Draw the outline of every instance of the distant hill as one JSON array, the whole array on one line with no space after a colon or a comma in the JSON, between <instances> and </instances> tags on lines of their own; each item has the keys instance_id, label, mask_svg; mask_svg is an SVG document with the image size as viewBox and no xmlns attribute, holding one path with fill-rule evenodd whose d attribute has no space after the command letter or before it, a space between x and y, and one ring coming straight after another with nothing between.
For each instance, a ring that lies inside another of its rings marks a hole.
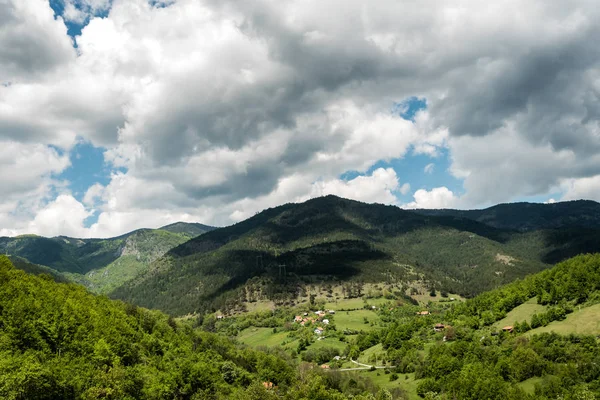
<instances>
[{"instance_id":1,"label":"distant hill","mask_svg":"<svg viewBox=\"0 0 600 400\"><path fill-rule=\"evenodd\" d=\"M591 222L588 229L574 228L572 224L557 228L559 222L536 230L519 229L510 222L505 223L511 228L500 228L458 215L428 215L391 206L362 203L330 196L309 200L301 204L288 204L266 210L244 221L229 227L214 230L176 247L154 262L149 269L113 292L113 296L145 306L177 314L232 307L244 299L248 281L261 276L271 283L262 288L273 298L296 296L299 287L316 280L334 282L344 280L383 281L404 284L419 281L432 288L441 289L467 296L472 296L537 271L543 270L553 263L580 253L600 250L600 233ZM527 215L528 205L516 204L514 214ZM560 209L565 216L569 213Z\"/></svg>"},{"instance_id":2,"label":"distant hill","mask_svg":"<svg viewBox=\"0 0 600 400\"><path fill-rule=\"evenodd\" d=\"M198 236L202 234L216 229L215 227L205 225L198 223L192 223L179 222L158 228L162 230L185 235L191 238Z\"/></svg>"},{"instance_id":3,"label":"distant hill","mask_svg":"<svg viewBox=\"0 0 600 400\"><path fill-rule=\"evenodd\" d=\"M9 259L13 266L18 269L33 275L41 275L43 274L51 276L56 282L61 283L66 283L70 280L62 274L48 267L35 264L31 263L27 260L23 258L16 256L10 256Z\"/></svg>"},{"instance_id":4,"label":"distant hill","mask_svg":"<svg viewBox=\"0 0 600 400\"><path fill-rule=\"evenodd\" d=\"M413 211L422 215L433 216L446 216L466 218L500 229L509 229L521 231L528 231L544 229L559 229L579 227L583 228L600 229L600 203L587 200L578 200L548 204L530 203L519 203L501 204L481 210L427 209L419 209Z\"/></svg>"},{"instance_id":5,"label":"distant hill","mask_svg":"<svg viewBox=\"0 0 600 400\"><path fill-rule=\"evenodd\" d=\"M12 238L8 237L0 237L0 252L23 260L26 264L16 263L16 267L26 266L33 271L32 265L47 267L58 276L83 284L91 290L98 293L107 293L143 271L148 265L171 249L202 233L214 228L199 224L178 223L159 229L140 229L115 238L103 239L80 239L61 236L50 238L33 235L25 235Z\"/></svg>"}]
</instances>

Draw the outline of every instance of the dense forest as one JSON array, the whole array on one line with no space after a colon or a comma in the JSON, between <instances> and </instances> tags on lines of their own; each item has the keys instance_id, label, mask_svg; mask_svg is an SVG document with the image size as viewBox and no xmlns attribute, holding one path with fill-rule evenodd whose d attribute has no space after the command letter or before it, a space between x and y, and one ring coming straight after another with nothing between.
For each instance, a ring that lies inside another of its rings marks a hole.
<instances>
[{"instance_id":1,"label":"dense forest","mask_svg":"<svg viewBox=\"0 0 600 400\"><path fill-rule=\"evenodd\" d=\"M261 352L238 346L223 337L177 323L169 316L91 294L83 287L73 283L61 284L46 275L33 276L14 268L7 257L0 256L0 398L9 400L66 399L275 399L389 399L392 394L378 390L371 382L335 374L327 374L306 364L299 364L288 355L275 349Z\"/></svg>"},{"instance_id":2,"label":"dense forest","mask_svg":"<svg viewBox=\"0 0 600 400\"><path fill-rule=\"evenodd\" d=\"M507 229L521 231L528 231L544 229L577 228L597 229L600 225L600 203L589 200L574 200L547 204L531 203L513 203L499 204L485 209L475 210L431 209L418 209L413 211L419 214L433 216L448 216L471 219L499 229Z\"/></svg>"}]
</instances>

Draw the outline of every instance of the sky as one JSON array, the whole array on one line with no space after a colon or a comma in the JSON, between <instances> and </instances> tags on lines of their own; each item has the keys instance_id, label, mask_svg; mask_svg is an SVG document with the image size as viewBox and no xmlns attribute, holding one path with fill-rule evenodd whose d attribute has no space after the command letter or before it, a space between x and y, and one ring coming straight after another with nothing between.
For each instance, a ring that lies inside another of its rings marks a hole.
<instances>
[{"instance_id":1,"label":"sky","mask_svg":"<svg viewBox=\"0 0 600 400\"><path fill-rule=\"evenodd\" d=\"M478 0L337 1L279 0L0 0L0 235L40 234L45 236L112 237L141 227L154 228L180 220L225 227L266 208L328 194L408 208L478 208L513 201L553 202L585 198L600 201L600 16L596 0L499 0L491 3Z\"/></svg>"}]
</instances>

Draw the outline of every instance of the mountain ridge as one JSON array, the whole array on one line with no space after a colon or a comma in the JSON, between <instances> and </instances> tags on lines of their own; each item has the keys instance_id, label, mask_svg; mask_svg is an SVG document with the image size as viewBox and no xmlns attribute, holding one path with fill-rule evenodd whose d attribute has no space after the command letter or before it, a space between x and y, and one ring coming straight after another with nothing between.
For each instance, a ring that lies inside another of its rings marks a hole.
<instances>
[{"instance_id":1,"label":"mountain ridge","mask_svg":"<svg viewBox=\"0 0 600 400\"><path fill-rule=\"evenodd\" d=\"M600 203L590 200L570 200L561 202L549 203L531 203L527 202L503 203L482 209L463 210L453 209L415 209L410 211L423 215L434 216L453 216L471 219L501 229L513 229L521 231L528 231L538 229L543 229L573 227L596 228L600 227Z\"/></svg>"},{"instance_id":2,"label":"mountain ridge","mask_svg":"<svg viewBox=\"0 0 600 400\"><path fill-rule=\"evenodd\" d=\"M183 314L221 307L226 302L239 302L245 283L258 277L266 279L265 290L292 299L299 285L305 284L318 275L325 279L394 280L405 283L416 280L426 280L429 286L469 297L483 291L546 268L553 263L580 253L600 249L598 229L547 229L532 231L497 228L472 219L453 215L426 215L392 206L362 203L333 196L326 196L299 203L290 203L268 209L242 222L209 232L175 247L153 263L148 270L111 294L116 297L152 308L159 308L170 313ZM280 265L285 265L286 282L280 282L282 274Z\"/></svg>"},{"instance_id":3,"label":"mountain ridge","mask_svg":"<svg viewBox=\"0 0 600 400\"><path fill-rule=\"evenodd\" d=\"M86 286L90 290L100 293L106 293L143 270L150 263L174 247L196 235L215 228L200 224L179 223L173 224L178 227L178 232L172 232L169 225L164 229L138 229L113 238L101 239L94 238L84 239L59 236L50 238L34 235L22 235L14 238L0 237L0 252L22 258L33 264L48 267L60 274Z\"/></svg>"}]
</instances>

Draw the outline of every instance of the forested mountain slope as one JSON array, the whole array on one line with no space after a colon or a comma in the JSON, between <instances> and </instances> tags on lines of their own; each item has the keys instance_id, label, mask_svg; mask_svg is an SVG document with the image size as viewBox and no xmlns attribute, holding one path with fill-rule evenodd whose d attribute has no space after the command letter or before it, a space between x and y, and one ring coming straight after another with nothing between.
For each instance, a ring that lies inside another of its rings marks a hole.
<instances>
[{"instance_id":1,"label":"forested mountain slope","mask_svg":"<svg viewBox=\"0 0 600 400\"><path fill-rule=\"evenodd\" d=\"M6 237L0 238L0 253L22 258L33 264L48 267L68 278L83 284L95 292L104 293L114 289L143 270L153 261L171 249L202 233L215 228L197 224L178 223L159 229L141 229L115 238L103 239L80 239L65 237L48 238L32 235L25 235L12 238Z\"/></svg>"},{"instance_id":2,"label":"forested mountain slope","mask_svg":"<svg viewBox=\"0 0 600 400\"><path fill-rule=\"evenodd\" d=\"M116 400L149 399L235 399L242 400L286 398L292 400L302 398L306 394L315 399L346 399L341 390L357 399L367 400L377 389L367 382L352 382L345 378L324 379L324 374L317 370L296 368L297 364L286 353L253 351L235 346L226 339L179 324L160 312L146 310L91 294L77 284L59 284L44 276L32 276L14 268L6 256L0 256L0 398L8 400L112 399ZM262 382L270 382L274 389L267 390Z\"/></svg>"},{"instance_id":3,"label":"forested mountain slope","mask_svg":"<svg viewBox=\"0 0 600 400\"><path fill-rule=\"evenodd\" d=\"M180 234L188 237L193 238L202 234L211 231L217 228L210 226L198 223L193 223L177 222L172 224L159 228L160 230Z\"/></svg>"},{"instance_id":4,"label":"forested mountain slope","mask_svg":"<svg viewBox=\"0 0 600 400\"><path fill-rule=\"evenodd\" d=\"M509 229L523 231L546 229L584 228L591 229L600 229L600 203L588 200L579 200L546 204L532 203L517 203L501 204L481 210L426 209L413 210L417 213L430 216L451 216L471 219L499 229Z\"/></svg>"},{"instance_id":5,"label":"forested mountain slope","mask_svg":"<svg viewBox=\"0 0 600 400\"><path fill-rule=\"evenodd\" d=\"M594 335L580 335L564 329L561 335L550 331L537 335L535 328L551 325L552 321L563 320L572 314L596 307L600 302L600 254L579 256L565 261L550 269L449 307L432 307L428 316L415 316L414 311L405 307L393 307L381 311L378 317L390 322L385 328L360 334L351 351L357 353L378 345L385 351L387 361L396 367L396 373L414 374L416 392L423 397L435 399L569 399L596 399L600 394L600 345L596 337L600 331L590 332ZM533 298L539 305L539 311L531 316L531 321L514 321L507 327L494 325L511 311ZM432 329L441 323L441 329Z\"/></svg>"},{"instance_id":6,"label":"forested mountain slope","mask_svg":"<svg viewBox=\"0 0 600 400\"><path fill-rule=\"evenodd\" d=\"M471 296L546 268L549 264L580 253L583 247L587 251L600 248L600 238L594 230L543 230L523 232L495 228L470 219L450 216L427 216L390 206L361 203L328 195L299 204L289 204L266 210L243 222L207 233L175 248L152 264L150 269L114 292L114 296L152 308L158 308L174 314L183 314L219 308L228 302L244 301L244 285L251 277L262 276L272 281L266 289L273 296L295 296L299 286L315 279L326 280L354 279L400 283L421 280L432 286L467 296Z\"/></svg>"}]
</instances>

